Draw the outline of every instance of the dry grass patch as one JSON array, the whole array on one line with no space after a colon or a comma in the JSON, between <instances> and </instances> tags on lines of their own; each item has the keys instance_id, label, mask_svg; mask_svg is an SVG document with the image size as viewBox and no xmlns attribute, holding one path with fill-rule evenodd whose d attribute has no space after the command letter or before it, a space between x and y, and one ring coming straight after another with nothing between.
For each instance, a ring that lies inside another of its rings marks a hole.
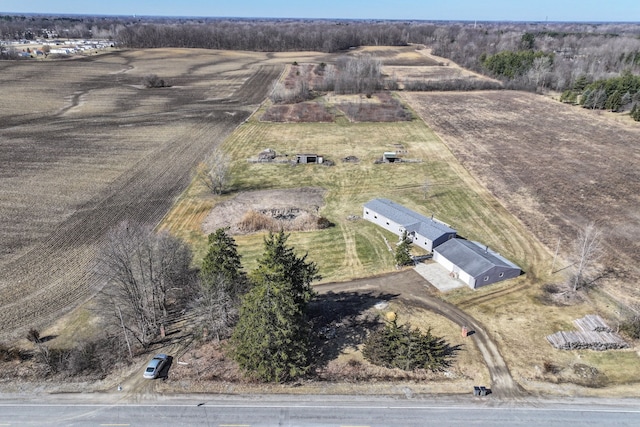
<instances>
[{"instance_id":1,"label":"dry grass patch","mask_svg":"<svg viewBox=\"0 0 640 427\"><path fill-rule=\"evenodd\" d=\"M300 122L330 122L334 120L334 115L329 111L323 103L307 101L293 104L282 104L272 105L261 115L261 120L271 122L299 123Z\"/></svg>"},{"instance_id":2,"label":"dry grass patch","mask_svg":"<svg viewBox=\"0 0 640 427\"><path fill-rule=\"evenodd\" d=\"M526 234L517 220L511 216L466 172L431 130L420 121L385 123L294 123L284 124L260 122L255 119L261 115L261 109L229 137L223 147L232 157L233 188L237 191L297 188L301 186L320 187L326 190L324 205L318 213L337 226L326 230L293 234L288 241L301 251L309 252L309 258L317 262L325 281L342 281L388 271L393 267L393 254L388 251L386 241L393 241L395 237L364 221L349 220L362 214L362 204L375 197L388 197L428 216L432 214L457 228L463 236L484 242L523 267L531 284L536 282L538 268L549 261L549 254ZM299 165L295 166L269 163L250 163L246 161L266 148L274 149L278 154L293 156L297 153L316 153L336 162L335 166ZM262 248L262 236L237 236L240 250L247 264L252 265ZM423 161L418 163L379 165L373 164L386 151L392 151L401 144L409 157ZM421 190L422 182L427 179L433 184L433 191L425 198ZM349 156L357 157L360 161L356 163L338 161ZM243 209L235 217L239 218L249 209Z\"/></svg>"},{"instance_id":3,"label":"dry grass patch","mask_svg":"<svg viewBox=\"0 0 640 427\"><path fill-rule=\"evenodd\" d=\"M504 205L526 225L527 229L549 247L555 248L561 237L560 255L565 257L579 229L593 220L604 229L608 252L603 263L612 268L598 283L605 283L608 291L621 300L633 301L640 295L635 284L640 277L640 256L638 214L640 187L640 170L631 159L636 157L640 128L609 120L605 116L582 109L569 106L532 94L509 91L458 94L454 93L403 94L420 115L434 128L460 160ZM566 260L558 262L558 269L567 265ZM559 273L556 280L564 280Z\"/></svg>"}]
</instances>

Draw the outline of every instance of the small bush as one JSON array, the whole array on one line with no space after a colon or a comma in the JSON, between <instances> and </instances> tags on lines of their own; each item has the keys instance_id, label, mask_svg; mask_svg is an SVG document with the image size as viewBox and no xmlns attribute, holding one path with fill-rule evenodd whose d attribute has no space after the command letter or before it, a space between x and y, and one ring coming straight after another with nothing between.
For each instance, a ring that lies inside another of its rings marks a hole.
<instances>
[{"instance_id":1,"label":"small bush","mask_svg":"<svg viewBox=\"0 0 640 427\"><path fill-rule=\"evenodd\" d=\"M633 316L624 321L620 326L620 330L624 333L630 337L634 339L640 339L640 316Z\"/></svg>"},{"instance_id":2,"label":"small bush","mask_svg":"<svg viewBox=\"0 0 640 427\"><path fill-rule=\"evenodd\" d=\"M40 343L40 335L39 331L34 328L32 328L28 331L27 335L27 339L31 342L36 343Z\"/></svg>"},{"instance_id":3,"label":"small bush","mask_svg":"<svg viewBox=\"0 0 640 427\"><path fill-rule=\"evenodd\" d=\"M287 231L304 231L329 228L335 225L325 218L317 216L307 212L302 212L291 217L285 218L276 218L266 213L259 212L254 210L251 210L246 212L241 220L237 225L238 229L243 232L248 233L256 232L265 230L267 231L278 232L282 230Z\"/></svg>"},{"instance_id":4,"label":"small bush","mask_svg":"<svg viewBox=\"0 0 640 427\"><path fill-rule=\"evenodd\" d=\"M443 338L432 335L430 329L425 333L406 325L398 325L396 320L392 320L385 326L373 331L365 341L362 353L365 359L374 364L388 368L397 368L408 371L419 369L438 371L448 368L455 357L455 353L459 350L459 346L450 346Z\"/></svg>"},{"instance_id":5,"label":"small bush","mask_svg":"<svg viewBox=\"0 0 640 427\"><path fill-rule=\"evenodd\" d=\"M15 347L10 347L4 344L0 344L0 362L7 362L21 360L25 360L29 358L29 354L26 352L19 349Z\"/></svg>"},{"instance_id":6,"label":"small bush","mask_svg":"<svg viewBox=\"0 0 640 427\"><path fill-rule=\"evenodd\" d=\"M143 79L142 84L143 82L144 87L149 88L159 88L168 87L168 85L164 80L159 78L158 76L154 74L149 74L151 75L146 75Z\"/></svg>"},{"instance_id":7,"label":"small bush","mask_svg":"<svg viewBox=\"0 0 640 427\"><path fill-rule=\"evenodd\" d=\"M640 103L636 103L632 109L630 114L632 118L636 121L640 121Z\"/></svg>"},{"instance_id":8,"label":"small bush","mask_svg":"<svg viewBox=\"0 0 640 427\"><path fill-rule=\"evenodd\" d=\"M324 217L319 217L317 220L317 228L320 229L326 229L334 226L334 224L326 218Z\"/></svg>"},{"instance_id":9,"label":"small bush","mask_svg":"<svg viewBox=\"0 0 640 427\"><path fill-rule=\"evenodd\" d=\"M87 376L96 378L104 378L109 371L115 366L128 360L128 356L123 343L119 335L114 335L81 342L73 348L67 349L54 348L43 344L38 345L35 354L35 360L43 365L47 374L59 374L67 376Z\"/></svg>"},{"instance_id":10,"label":"small bush","mask_svg":"<svg viewBox=\"0 0 640 427\"><path fill-rule=\"evenodd\" d=\"M561 368L553 363L549 361L545 361L543 365L544 373L556 375L557 374L561 371Z\"/></svg>"}]
</instances>

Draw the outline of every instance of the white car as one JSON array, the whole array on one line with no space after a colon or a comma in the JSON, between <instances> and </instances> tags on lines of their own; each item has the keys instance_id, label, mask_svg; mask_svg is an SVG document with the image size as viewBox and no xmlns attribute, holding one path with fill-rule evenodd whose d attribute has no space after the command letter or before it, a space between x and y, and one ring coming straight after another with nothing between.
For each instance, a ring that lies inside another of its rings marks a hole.
<instances>
[{"instance_id":1,"label":"white car","mask_svg":"<svg viewBox=\"0 0 640 427\"><path fill-rule=\"evenodd\" d=\"M143 375L144 378L149 379L153 379L157 378L160 373L167 363L170 357L165 354L157 354L148 364Z\"/></svg>"}]
</instances>

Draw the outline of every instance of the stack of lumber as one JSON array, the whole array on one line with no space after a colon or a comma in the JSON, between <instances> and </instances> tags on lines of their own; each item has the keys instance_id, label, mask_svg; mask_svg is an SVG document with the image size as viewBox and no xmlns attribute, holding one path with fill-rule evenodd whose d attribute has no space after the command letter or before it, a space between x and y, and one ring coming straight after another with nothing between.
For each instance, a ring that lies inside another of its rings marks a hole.
<instances>
[{"instance_id":1,"label":"stack of lumber","mask_svg":"<svg viewBox=\"0 0 640 427\"><path fill-rule=\"evenodd\" d=\"M611 328L610 328L600 316L596 315L587 315L582 318L574 320L574 324L576 325L578 329L584 332L612 332Z\"/></svg>"},{"instance_id":2,"label":"stack of lumber","mask_svg":"<svg viewBox=\"0 0 640 427\"><path fill-rule=\"evenodd\" d=\"M550 344L556 348L565 350L588 349L600 351L615 349L627 348L628 344L617 334L612 331L600 316L594 315L588 315L582 318L574 320L574 322L580 331L561 331L546 337Z\"/></svg>"},{"instance_id":3,"label":"stack of lumber","mask_svg":"<svg viewBox=\"0 0 640 427\"><path fill-rule=\"evenodd\" d=\"M547 339L555 348L565 350L588 349L600 351L615 349L627 348L628 344L617 334L610 332L605 332L561 331L546 337Z\"/></svg>"}]
</instances>

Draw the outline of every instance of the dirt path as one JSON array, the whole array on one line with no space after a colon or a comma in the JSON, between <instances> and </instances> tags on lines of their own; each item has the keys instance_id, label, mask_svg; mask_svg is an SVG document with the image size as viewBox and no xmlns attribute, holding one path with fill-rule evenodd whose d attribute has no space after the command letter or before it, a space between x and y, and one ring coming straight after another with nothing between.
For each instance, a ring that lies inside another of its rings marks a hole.
<instances>
[{"instance_id":1,"label":"dirt path","mask_svg":"<svg viewBox=\"0 0 640 427\"><path fill-rule=\"evenodd\" d=\"M428 289L428 283L417 273L411 269L391 274L341 283L333 283L318 285L314 288L320 293L339 292L380 291L397 294L397 298L411 305L426 309L441 315L461 326L465 326L473 332L471 337L481 353L489 370L492 383L491 390L497 397L506 398L513 398L522 396L523 392L519 385L514 381L509 370L496 345L480 322L455 306L431 295Z\"/></svg>"}]
</instances>

